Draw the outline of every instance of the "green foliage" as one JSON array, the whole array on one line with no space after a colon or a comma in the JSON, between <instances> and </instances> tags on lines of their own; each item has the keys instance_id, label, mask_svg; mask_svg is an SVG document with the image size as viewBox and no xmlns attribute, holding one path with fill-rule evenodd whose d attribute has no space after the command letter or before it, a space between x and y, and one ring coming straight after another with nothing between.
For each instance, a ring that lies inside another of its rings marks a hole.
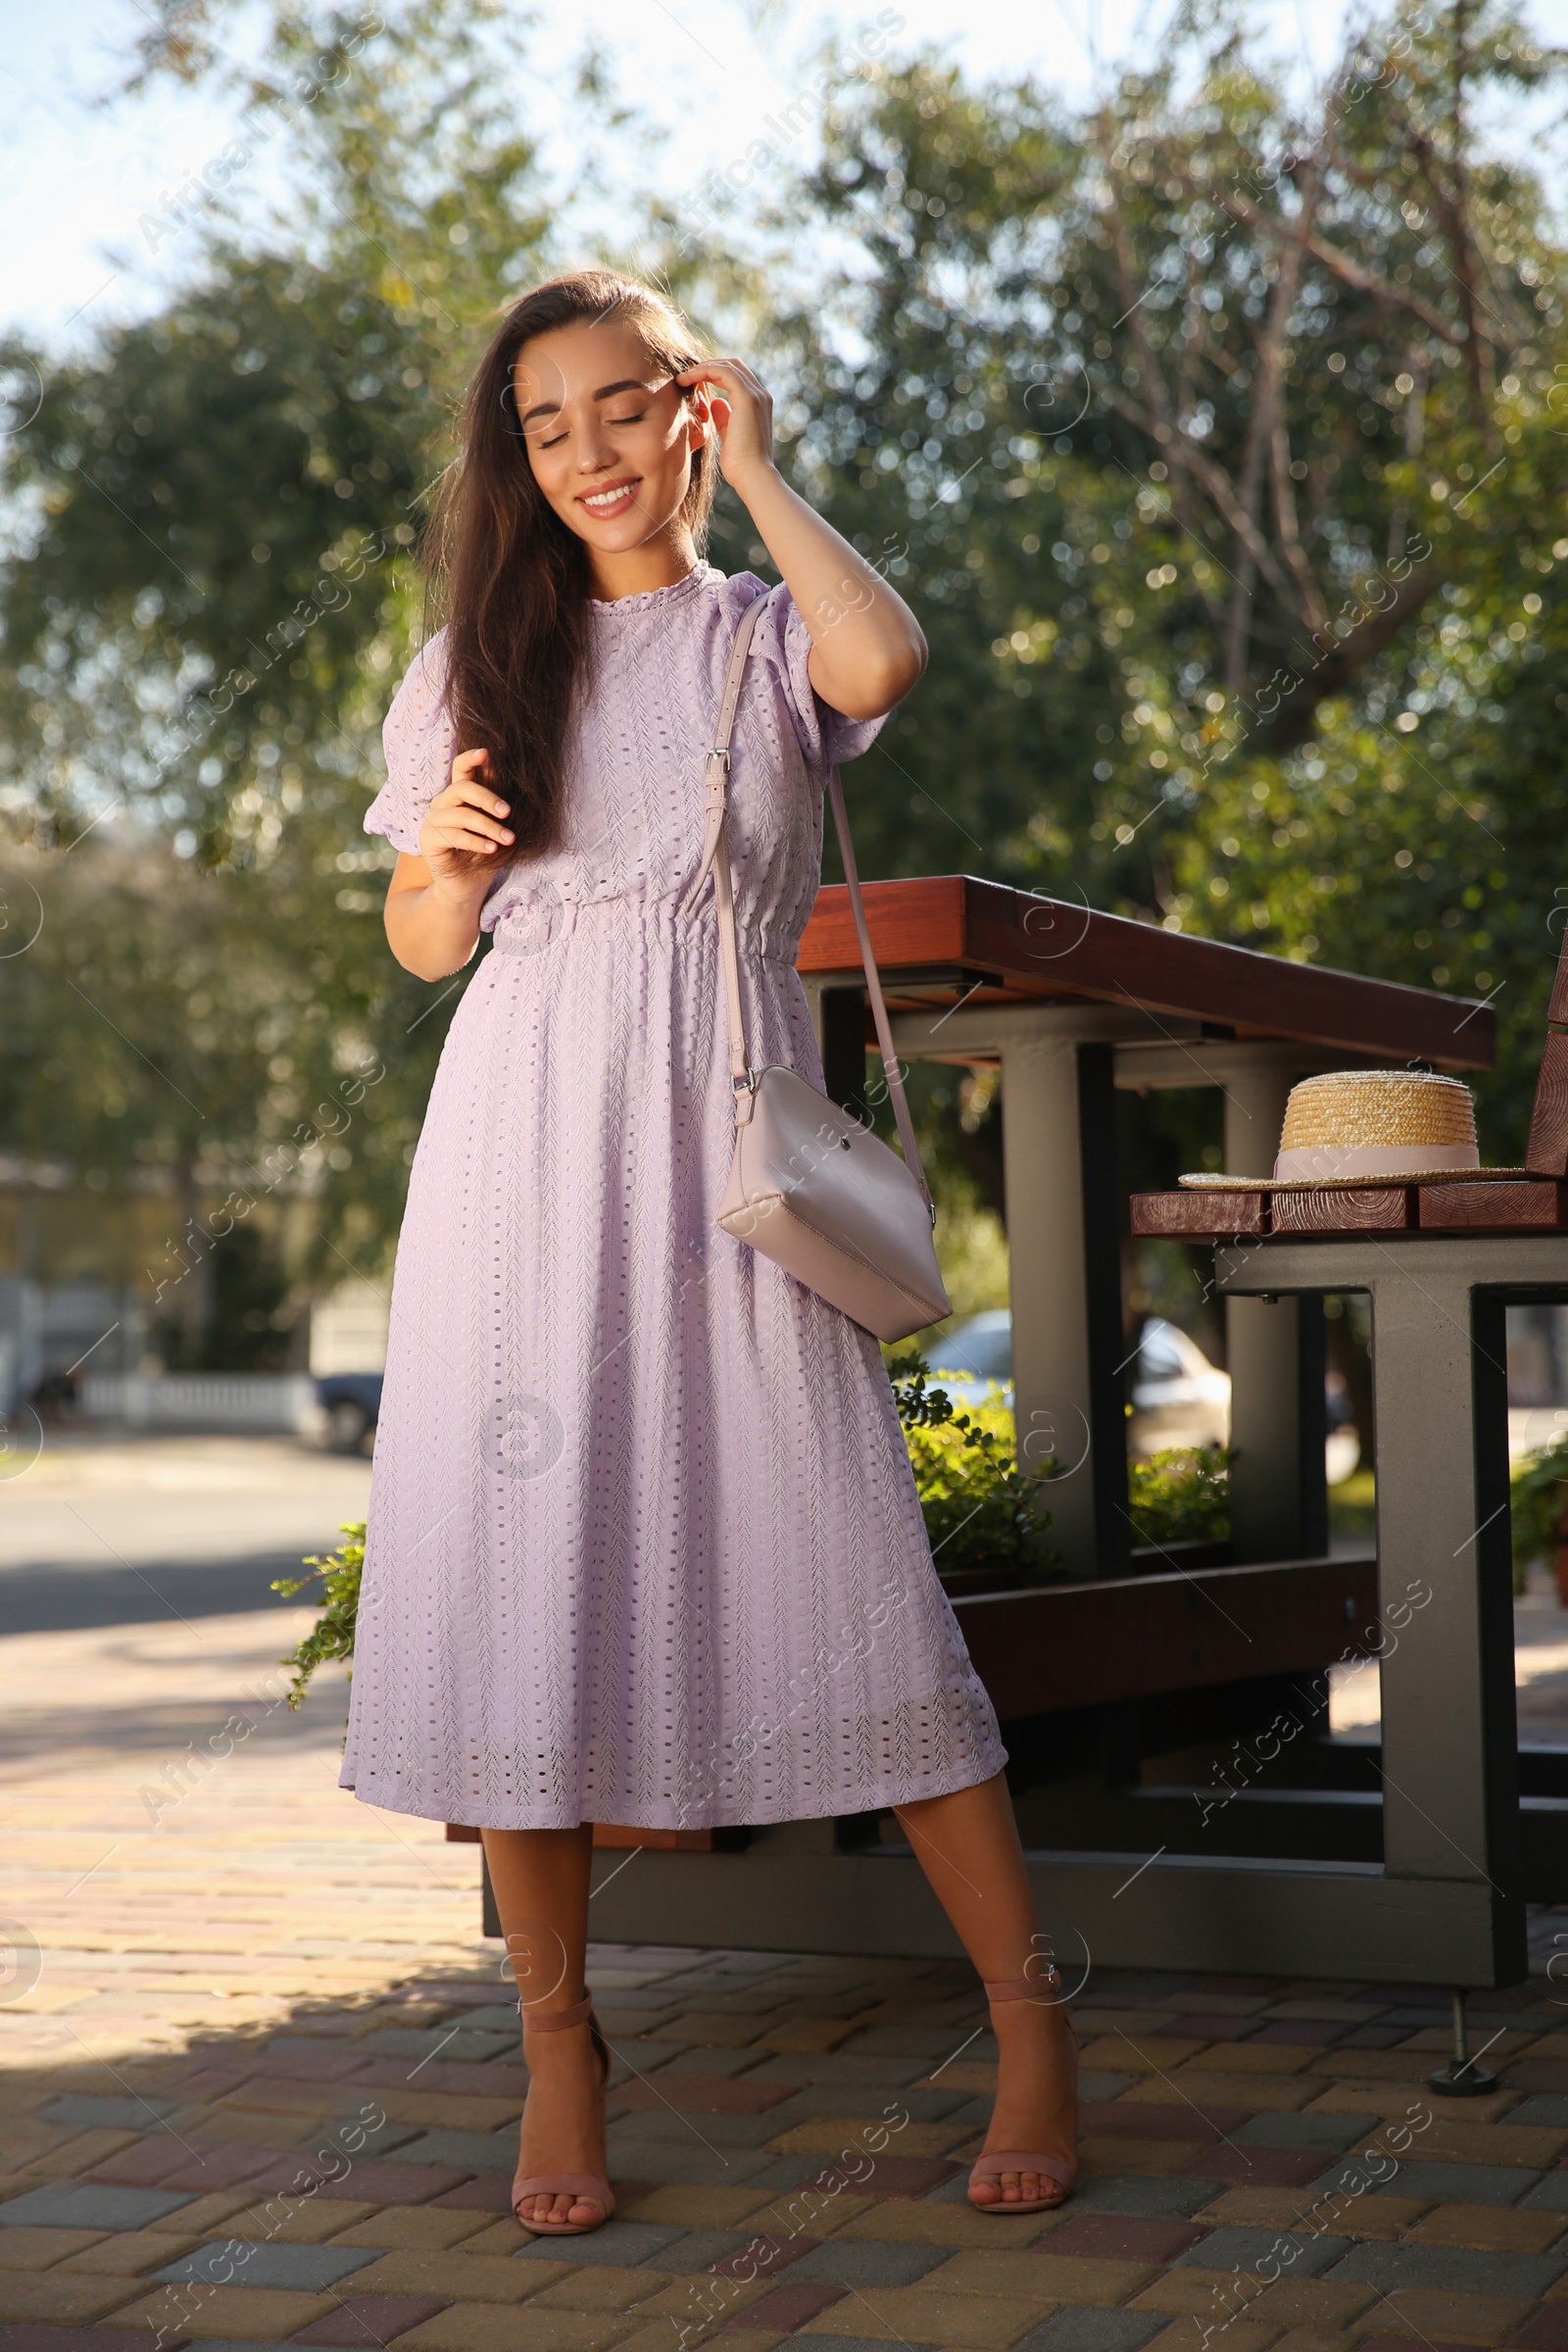
<instances>
[{"instance_id":1,"label":"green foliage","mask_svg":"<svg viewBox=\"0 0 1568 2352\"><path fill-rule=\"evenodd\" d=\"M1229 1483L1230 1453L1218 1446L1205 1447L1171 1447L1129 1461L1129 1514L1136 1544L1146 1545L1228 1538L1230 1533Z\"/></svg>"},{"instance_id":2,"label":"green foliage","mask_svg":"<svg viewBox=\"0 0 1568 2352\"><path fill-rule=\"evenodd\" d=\"M1549 983L1568 653L1564 275L1549 151L1474 132L1564 69L1497 0L1441 12L1398 0L1368 21L1306 112L1273 74L1238 4L1175 11L1169 38L1079 117L1029 81L974 82L929 52L857 71L828 92L817 160L771 171L765 273L734 239L619 190L625 262L647 270L664 233L672 282L699 321L760 360L776 394L781 454L798 481L909 596L930 636L931 669L851 780L867 873L972 871L1311 961L1496 998L1501 1066L1483 1086L1489 1156L1517 1156ZM315 1275L384 1256L456 986L430 991L391 963L377 917L392 854L360 832L386 704L421 619L413 553L426 490L450 456L452 408L499 301L570 257L574 194L547 178L523 19L492 0L400 0L367 38L352 8L272 6L261 40L228 41L238 0L152 0L138 71L240 92L239 162L280 192L267 223L198 189L175 200L196 259L161 309L58 357L12 342L0 356L43 395L0 445L12 530L0 564L0 812L47 907L39 948L0 961L0 1134L126 1192L166 1181L182 1225L212 1170L269 1168L280 1143L301 1153L315 1227L296 1252ZM944 1197L1000 1208L1000 1130L986 1077L925 1066L910 1089ZM714 518L717 561L770 568L727 490ZM344 1134L318 1112L368 1054L385 1070ZM636 118L596 87L591 118L634 160ZM1043 961L1071 938L1043 919Z\"/></svg>"},{"instance_id":3,"label":"green foliage","mask_svg":"<svg viewBox=\"0 0 1568 2352\"><path fill-rule=\"evenodd\" d=\"M1558 1526L1568 1505L1568 1432L1540 1451L1526 1455L1513 1464L1510 1475L1510 1520L1514 1588L1516 1593L1524 1592L1527 1570L1538 1558L1552 1556L1558 1540Z\"/></svg>"},{"instance_id":4,"label":"green foliage","mask_svg":"<svg viewBox=\"0 0 1568 2352\"><path fill-rule=\"evenodd\" d=\"M1005 1570L1037 1585L1064 1572L1048 1540L1052 1514L1040 1507L1038 1483L1021 1475L1016 1467L1013 1416L999 1400L958 1412L945 1389L928 1387L927 1366L916 1352L891 1365L894 1391L933 1553L940 1573L981 1568Z\"/></svg>"},{"instance_id":5,"label":"green foliage","mask_svg":"<svg viewBox=\"0 0 1568 2352\"><path fill-rule=\"evenodd\" d=\"M365 1552L366 1523L344 1523L339 1531L345 1541L328 1555L307 1555L302 1565L312 1573L299 1578L274 1580L270 1589L291 1599L313 1584L321 1587L322 1609L314 1627L289 1657L280 1661L296 1670L288 1696L291 1709L299 1708L317 1667L337 1660L349 1661L353 1656Z\"/></svg>"}]
</instances>

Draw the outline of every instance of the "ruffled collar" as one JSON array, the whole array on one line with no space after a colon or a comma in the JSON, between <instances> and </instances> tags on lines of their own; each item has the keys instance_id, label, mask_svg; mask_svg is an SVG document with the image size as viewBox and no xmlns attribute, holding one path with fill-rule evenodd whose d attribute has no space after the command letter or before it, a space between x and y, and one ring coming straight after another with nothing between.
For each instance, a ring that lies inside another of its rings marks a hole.
<instances>
[{"instance_id":1,"label":"ruffled collar","mask_svg":"<svg viewBox=\"0 0 1568 2352\"><path fill-rule=\"evenodd\" d=\"M715 567L701 560L680 580L657 589L612 600L588 599L589 609L597 615L612 617L632 614L670 604L696 594L703 586L723 576Z\"/></svg>"}]
</instances>

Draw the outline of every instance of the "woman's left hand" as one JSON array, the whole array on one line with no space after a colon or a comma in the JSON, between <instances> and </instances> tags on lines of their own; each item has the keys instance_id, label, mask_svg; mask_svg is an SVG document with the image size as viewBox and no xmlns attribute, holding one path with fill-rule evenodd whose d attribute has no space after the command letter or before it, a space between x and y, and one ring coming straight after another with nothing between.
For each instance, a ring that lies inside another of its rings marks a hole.
<instances>
[{"instance_id":1,"label":"woman's left hand","mask_svg":"<svg viewBox=\"0 0 1568 2352\"><path fill-rule=\"evenodd\" d=\"M752 368L741 360L707 360L681 371L674 380L687 389L706 386L718 438L720 469L725 480L743 497L747 478L773 466L771 395Z\"/></svg>"}]
</instances>

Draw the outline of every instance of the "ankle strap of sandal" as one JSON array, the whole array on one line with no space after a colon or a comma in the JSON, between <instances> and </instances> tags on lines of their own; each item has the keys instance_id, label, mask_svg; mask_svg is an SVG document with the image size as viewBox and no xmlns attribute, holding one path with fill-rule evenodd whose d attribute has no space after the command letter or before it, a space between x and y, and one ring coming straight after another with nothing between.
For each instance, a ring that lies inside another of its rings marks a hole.
<instances>
[{"instance_id":1,"label":"ankle strap of sandal","mask_svg":"<svg viewBox=\"0 0 1568 2352\"><path fill-rule=\"evenodd\" d=\"M1060 1991L1061 1978L1053 1964L1040 1975L997 1983L985 1982L983 1989L991 2003L1009 2000L1037 2000L1046 1992L1056 1993Z\"/></svg>"},{"instance_id":2,"label":"ankle strap of sandal","mask_svg":"<svg viewBox=\"0 0 1568 2352\"><path fill-rule=\"evenodd\" d=\"M519 2003L519 2011L524 2032L548 2032L564 2030L588 2022L592 2013L592 1995L588 1994L578 2002L552 2012L537 2010L531 2014L528 2008Z\"/></svg>"}]
</instances>

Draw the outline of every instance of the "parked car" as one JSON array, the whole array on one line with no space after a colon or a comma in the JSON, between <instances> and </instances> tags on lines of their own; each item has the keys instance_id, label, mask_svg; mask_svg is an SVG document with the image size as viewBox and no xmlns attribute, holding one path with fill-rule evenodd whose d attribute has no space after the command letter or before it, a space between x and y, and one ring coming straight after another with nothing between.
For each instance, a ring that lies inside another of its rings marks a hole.
<instances>
[{"instance_id":1,"label":"parked car","mask_svg":"<svg viewBox=\"0 0 1568 2352\"><path fill-rule=\"evenodd\" d=\"M318 1377L316 1384L317 1399L327 1418L328 1442L333 1450L349 1454L371 1451L384 1377L378 1373L341 1373Z\"/></svg>"},{"instance_id":2,"label":"parked car","mask_svg":"<svg viewBox=\"0 0 1568 2352\"><path fill-rule=\"evenodd\" d=\"M1225 1445L1229 1437L1231 1385L1229 1375L1213 1365L1191 1336L1162 1317L1148 1317L1142 1328L1129 1400L1132 1406L1129 1436L1134 1451L1147 1454L1164 1447ZM932 1380L962 1405L985 1401L992 1383L1000 1384L1003 1401L1010 1408L1013 1402L1010 1309L981 1311L957 1324L931 1347ZM1326 1467L1330 1484L1339 1484L1354 1472L1360 1457L1360 1438L1350 1421L1349 1397L1343 1376L1331 1370L1325 1383Z\"/></svg>"}]
</instances>

